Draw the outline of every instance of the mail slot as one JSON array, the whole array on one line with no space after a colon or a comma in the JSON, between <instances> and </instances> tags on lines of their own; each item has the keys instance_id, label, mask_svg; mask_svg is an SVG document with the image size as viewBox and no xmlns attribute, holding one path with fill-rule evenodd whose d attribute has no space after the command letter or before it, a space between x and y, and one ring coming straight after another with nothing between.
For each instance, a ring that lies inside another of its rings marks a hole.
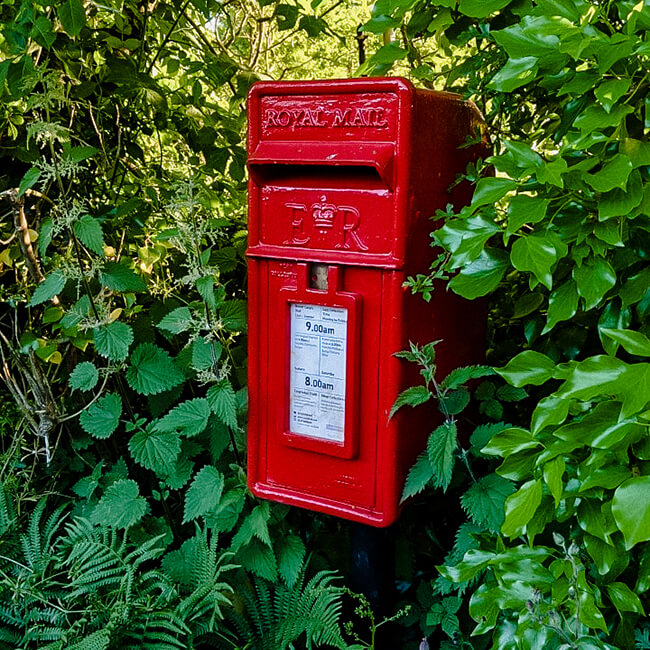
<instances>
[{"instance_id":1,"label":"mail slot","mask_svg":"<svg viewBox=\"0 0 650 650\"><path fill-rule=\"evenodd\" d=\"M254 495L378 526L387 526L397 518L405 476L437 423L435 411L430 405L401 411L389 420L390 407L401 390L420 381L417 368L394 355L412 342L421 343L442 339L436 351L440 376L457 366L476 362L482 357L484 316L440 286L429 304L402 287L407 277L426 272L435 254L429 245L435 211L451 203L458 206L469 200L471 189L462 183L449 190L457 174L484 152L484 143L476 142L483 126L477 107L452 94L416 89L406 80L396 78L298 82L264 82L254 85L249 96L249 384L248 481Z\"/></svg>"}]
</instances>

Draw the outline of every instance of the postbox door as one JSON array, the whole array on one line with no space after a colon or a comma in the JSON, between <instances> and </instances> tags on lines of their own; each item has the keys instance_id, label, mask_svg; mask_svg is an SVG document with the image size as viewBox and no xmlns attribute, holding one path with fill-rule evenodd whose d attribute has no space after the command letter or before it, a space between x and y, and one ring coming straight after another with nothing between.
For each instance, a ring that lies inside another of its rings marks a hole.
<instances>
[{"instance_id":1,"label":"postbox door","mask_svg":"<svg viewBox=\"0 0 650 650\"><path fill-rule=\"evenodd\" d=\"M315 291L305 286L309 267L308 263L268 261L268 311L265 325L268 356L268 374L265 378L268 408L266 430L262 481L305 499L317 498L374 510L377 505L376 472L377 440L378 376L382 274L380 270L338 266L330 267L328 291Z\"/></svg>"}]
</instances>

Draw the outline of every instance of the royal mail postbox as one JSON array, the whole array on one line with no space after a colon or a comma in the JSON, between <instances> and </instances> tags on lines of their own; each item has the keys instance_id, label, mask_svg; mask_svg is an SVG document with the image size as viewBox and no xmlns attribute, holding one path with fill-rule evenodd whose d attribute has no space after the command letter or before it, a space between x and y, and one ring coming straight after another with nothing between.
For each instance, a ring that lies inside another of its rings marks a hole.
<instances>
[{"instance_id":1,"label":"royal mail postbox","mask_svg":"<svg viewBox=\"0 0 650 650\"><path fill-rule=\"evenodd\" d=\"M250 489L258 496L378 526L385 526L396 520L405 477L436 423L434 408L403 409L389 420L392 403L403 389L420 381L417 368L393 355L413 342L424 343L442 338L436 352L440 374L482 358L484 318L463 301L439 288L429 304L402 287L406 278L427 271L434 253L429 245L435 210L469 199L467 188L459 184L453 197L448 191L455 178L478 153L477 146L459 148L481 128L481 117L474 105L452 94L414 89L406 80L394 78L298 82L262 82L252 88L249 99L249 388L248 473Z\"/></svg>"}]
</instances>

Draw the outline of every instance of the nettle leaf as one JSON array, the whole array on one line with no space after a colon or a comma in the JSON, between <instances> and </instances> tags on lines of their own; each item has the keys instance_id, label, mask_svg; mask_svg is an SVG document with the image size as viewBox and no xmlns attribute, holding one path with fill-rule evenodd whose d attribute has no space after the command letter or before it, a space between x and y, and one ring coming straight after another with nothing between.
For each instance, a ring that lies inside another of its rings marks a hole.
<instances>
[{"instance_id":1,"label":"nettle leaf","mask_svg":"<svg viewBox=\"0 0 650 650\"><path fill-rule=\"evenodd\" d=\"M455 459L455 453L458 445L457 440L457 430L455 422L451 421L444 423L435 429L430 435L427 446L427 450L429 462L433 471L433 478L432 482L435 487L439 487L446 491L451 481Z\"/></svg>"},{"instance_id":2,"label":"nettle leaf","mask_svg":"<svg viewBox=\"0 0 650 650\"><path fill-rule=\"evenodd\" d=\"M100 280L103 286L114 291L123 292L141 291L146 289L146 285L142 279L136 275L132 269L123 264L115 262L106 262L103 268L100 272Z\"/></svg>"},{"instance_id":3,"label":"nettle leaf","mask_svg":"<svg viewBox=\"0 0 650 650\"><path fill-rule=\"evenodd\" d=\"M554 375L556 368L556 363L547 356L532 350L527 350L518 354L512 359L502 368L495 368L496 373L503 377L509 383L516 387L521 387L529 384L536 385L540 385L544 383Z\"/></svg>"},{"instance_id":4,"label":"nettle leaf","mask_svg":"<svg viewBox=\"0 0 650 650\"><path fill-rule=\"evenodd\" d=\"M305 545L299 537L293 534L282 538L277 551L278 571L281 577L290 589L294 586L299 576L306 553Z\"/></svg>"},{"instance_id":5,"label":"nettle leaf","mask_svg":"<svg viewBox=\"0 0 650 650\"><path fill-rule=\"evenodd\" d=\"M236 396L233 387L227 379L223 379L208 390L206 397L210 405L211 410L223 423L232 428L237 429L237 405Z\"/></svg>"},{"instance_id":6,"label":"nettle leaf","mask_svg":"<svg viewBox=\"0 0 650 650\"><path fill-rule=\"evenodd\" d=\"M495 533L499 531L504 520L504 508L507 497L514 493L515 488L512 482L495 474L491 474L482 478L470 488L461 498L462 507L476 524L483 526Z\"/></svg>"},{"instance_id":7,"label":"nettle leaf","mask_svg":"<svg viewBox=\"0 0 650 650\"><path fill-rule=\"evenodd\" d=\"M190 328L194 321L191 313L188 307L183 306L173 310L161 319L157 326L160 329L166 330L173 334L178 334L183 332Z\"/></svg>"},{"instance_id":8,"label":"nettle leaf","mask_svg":"<svg viewBox=\"0 0 650 650\"><path fill-rule=\"evenodd\" d=\"M119 424L119 419L122 412L122 402L120 396L115 393L110 393L98 399L84 410L80 416L80 423L83 429L93 437L103 439L107 438L115 431Z\"/></svg>"},{"instance_id":9,"label":"nettle leaf","mask_svg":"<svg viewBox=\"0 0 650 650\"><path fill-rule=\"evenodd\" d=\"M203 398L196 398L184 402L174 408L157 423L157 428L162 431L178 431L182 434L189 437L195 436L204 431L207 426L210 415L210 405L207 399Z\"/></svg>"},{"instance_id":10,"label":"nettle leaf","mask_svg":"<svg viewBox=\"0 0 650 650\"><path fill-rule=\"evenodd\" d=\"M507 498L505 504L505 519L500 531L505 535L511 538L521 535L524 531L526 526L534 516L541 503L543 490L541 480L529 480L518 490Z\"/></svg>"},{"instance_id":11,"label":"nettle leaf","mask_svg":"<svg viewBox=\"0 0 650 650\"><path fill-rule=\"evenodd\" d=\"M201 277L197 279L195 283L197 290L207 305L211 310L216 310L217 304L214 288L214 279L211 277Z\"/></svg>"},{"instance_id":12,"label":"nettle leaf","mask_svg":"<svg viewBox=\"0 0 650 650\"><path fill-rule=\"evenodd\" d=\"M627 329L613 329L601 328L600 332L623 346L626 351L631 354L641 356L650 356L650 339L640 332Z\"/></svg>"},{"instance_id":13,"label":"nettle leaf","mask_svg":"<svg viewBox=\"0 0 650 650\"><path fill-rule=\"evenodd\" d=\"M206 466L197 473L186 493L183 522L184 523L205 515L216 509L219 504L222 494L224 486L224 477L217 469L212 466Z\"/></svg>"},{"instance_id":14,"label":"nettle leaf","mask_svg":"<svg viewBox=\"0 0 650 650\"><path fill-rule=\"evenodd\" d=\"M73 229L75 234L85 247L99 255L103 255L104 241L102 228L98 220L89 215L83 215L79 220L74 223Z\"/></svg>"},{"instance_id":15,"label":"nettle leaf","mask_svg":"<svg viewBox=\"0 0 650 650\"><path fill-rule=\"evenodd\" d=\"M172 474L181 448L181 442L178 433L171 431L159 431L154 423L134 434L129 443L129 451L136 462L163 478Z\"/></svg>"},{"instance_id":16,"label":"nettle leaf","mask_svg":"<svg viewBox=\"0 0 650 650\"><path fill-rule=\"evenodd\" d=\"M56 38L52 23L46 16L41 16L34 21L34 23L30 35L39 45L46 48L50 48L54 42Z\"/></svg>"},{"instance_id":17,"label":"nettle leaf","mask_svg":"<svg viewBox=\"0 0 650 650\"><path fill-rule=\"evenodd\" d=\"M67 278L63 272L59 270L56 270L49 274L36 289L33 294L28 306L35 306L52 299L62 291L66 283Z\"/></svg>"},{"instance_id":18,"label":"nettle leaf","mask_svg":"<svg viewBox=\"0 0 650 650\"><path fill-rule=\"evenodd\" d=\"M184 376L168 353L154 344L148 343L143 343L136 348L131 356L131 364L126 372L126 379L132 389L143 395L154 395L170 389L184 382Z\"/></svg>"},{"instance_id":19,"label":"nettle leaf","mask_svg":"<svg viewBox=\"0 0 650 650\"><path fill-rule=\"evenodd\" d=\"M433 396L425 385L420 385L407 388L399 394L394 403L389 414L389 419L393 417L400 408L407 405L413 407L420 405L428 401Z\"/></svg>"},{"instance_id":20,"label":"nettle leaf","mask_svg":"<svg viewBox=\"0 0 650 650\"><path fill-rule=\"evenodd\" d=\"M441 388L446 389L455 389L461 386L470 380L492 375L496 374L490 366L474 365L470 366L457 368L451 371L443 380L440 384Z\"/></svg>"},{"instance_id":21,"label":"nettle leaf","mask_svg":"<svg viewBox=\"0 0 650 650\"><path fill-rule=\"evenodd\" d=\"M220 308L219 315L223 325L228 331L245 331L247 326L247 303L243 300L228 300Z\"/></svg>"},{"instance_id":22,"label":"nettle leaf","mask_svg":"<svg viewBox=\"0 0 650 650\"><path fill-rule=\"evenodd\" d=\"M93 389L96 385L99 379L99 374L97 369L92 362L86 361L78 364L69 376L68 382L73 391L75 390L88 391Z\"/></svg>"},{"instance_id":23,"label":"nettle leaf","mask_svg":"<svg viewBox=\"0 0 650 650\"><path fill-rule=\"evenodd\" d=\"M86 21L86 16L82 0L68 0L60 6L57 12L59 19L64 30L71 36L78 36L85 25Z\"/></svg>"},{"instance_id":24,"label":"nettle leaf","mask_svg":"<svg viewBox=\"0 0 650 650\"><path fill-rule=\"evenodd\" d=\"M428 453L422 453L418 458L408 474L401 499L401 502L423 491L432 479L434 475L434 471L429 460Z\"/></svg>"},{"instance_id":25,"label":"nettle leaf","mask_svg":"<svg viewBox=\"0 0 650 650\"><path fill-rule=\"evenodd\" d=\"M114 361L122 361L126 359L129 348L134 339L133 329L128 325L120 321L114 321L106 325L102 325L93 329L95 348L100 355Z\"/></svg>"},{"instance_id":26,"label":"nettle leaf","mask_svg":"<svg viewBox=\"0 0 650 650\"><path fill-rule=\"evenodd\" d=\"M192 359L191 364L193 369L200 370L205 370L211 368L217 363L221 356L222 351L222 347L219 341L215 340L196 339L192 344Z\"/></svg>"},{"instance_id":27,"label":"nettle leaf","mask_svg":"<svg viewBox=\"0 0 650 650\"><path fill-rule=\"evenodd\" d=\"M557 260L557 253L555 247L546 237L533 235L519 237L514 243L511 250L510 258L513 266L518 270L524 272L532 272L539 281L550 290L552 287L552 274L551 269Z\"/></svg>"},{"instance_id":28,"label":"nettle leaf","mask_svg":"<svg viewBox=\"0 0 650 650\"><path fill-rule=\"evenodd\" d=\"M242 489L232 489L224 495L215 511L206 517L206 522L209 527L219 532L230 532L234 527L237 522L245 504L245 497Z\"/></svg>"},{"instance_id":29,"label":"nettle leaf","mask_svg":"<svg viewBox=\"0 0 650 650\"><path fill-rule=\"evenodd\" d=\"M95 525L106 525L117 528L128 528L141 521L149 508L144 497L140 496L138 484L134 481L129 479L122 479L111 484L107 489L92 513L91 520Z\"/></svg>"},{"instance_id":30,"label":"nettle leaf","mask_svg":"<svg viewBox=\"0 0 650 650\"><path fill-rule=\"evenodd\" d=\"M272 549L256 539L253 539L250 544L240 549L237 554L235 560L240 563L244 568L258 576L274 583L277 579L277 562Z\"/></svg>"}]
</instances>

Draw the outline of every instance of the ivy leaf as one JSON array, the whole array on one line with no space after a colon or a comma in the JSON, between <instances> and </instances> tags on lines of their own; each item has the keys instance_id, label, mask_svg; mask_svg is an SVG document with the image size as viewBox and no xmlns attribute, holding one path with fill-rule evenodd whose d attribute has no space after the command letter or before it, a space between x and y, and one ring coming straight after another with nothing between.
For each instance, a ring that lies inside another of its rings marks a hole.
<instances>
[{"instance_id":1,"label":"ivy leaf","mask_svg":"<svg viewBox=\"0 0 650 650\"><path fill-rule=\"evenodd\" d=\"M584 299L585 305L585 309L589 310L598 305L604 299L605 295L616 283L616 275L612 267L607 260L599 257L583 261L582 265L573 269L573 277L577 285L578 294Z\"/></svg>"},{"instance_id":2,"label":"ivy leaf","mask_svg":"<svg viewBox=\"0 0 650 650\"><path fill-rule=\"evenodd\" d=\"M525 195L518 195L509 200L508 209L507 233L511 234L517 231L525 224L535 224L542 220L545 216L550 200L546 199L542 199Z\"/></svg>"},{"instance_id":3,"label":"ivy leaf","mask_svg":"<svg viewBox=\"0 0 650 650\"><path fill-rule=\"evenodd\" d=\"M245 331L247 326L247 310L246 301L242 300L228 300L220 308L219 313L223 326L230 331Z\"/></svg>"},{"instance_id":4,"label":"ivy leaf","mask_svg":"<svg viewBox=\"0 0 650 650\"><path fill-rule=\"evenodd\" d=\"M205 466L196 475L186 493L183 522L184 523L205 515L214 510L218 505L223 491L224 483L224 477L217 469L212 466Z\"/></svg>"},{"instance_id":5,"label":"ivy leaf","mask_svg":"<svg viewBox=\"0 0 650 650\"><path fill-rule=\"evenodd\" d=\"M620 98L629 90L631 83L631 79L614 79L602 83L595 89L594 93L605 110L609 113Z\"/></svg>"},{"instance_id":6,"label":"ivy leaf","mask_svg":"<svg viewBox=\"0 0 650 650\"><path fill-rule=\"evenodd\" d=\"M493 13L503 8L509 4L511 0L460 0L459 10L467 16L478 18L484 18ZM446 7L451 5L442 5Z\"/></svg>"},{"instance_id":7,"label":"ivy leaf","mask_svg":"<svg viewBox=\"0 0 650 650\"><path fill-rule=\"evenodd\" d=\"M220 420L229 427L235 429L237 428L237 417L236 396L231 384L227 379L223 379L208 390L206 397L210 405L212 412L215 413Z\"/></svg>"},{"instance_id":8,"label":"ivy leaf","mask_svg":"<svg viewBox=\"0 0 650 650\"><path fill-rule=\"evenodd\" d=\"M131 356L131 364L126 372L126 379L130 386L138 393L144 395L154 395L170 389L185 381L183 374L166 351L150 343L143 343L136 348Z\"/></svg>"},{"instance_id":9,"label":"ivy leaf","mask_svg":"<svg viewBox=\"0 0 650 650\"><path fill-rule=\"evenodd\" d=\"M148 507L146 500L139 493L139 487L135 481L128 479L122 479L111 484L107 489L92 513L91 520L95 525L106 525L116 528L128 528L141 521L147 511Z\"/></svg>"},{"instance_id":10,"label":"ivy leaf","mask_svg":"<svg viewBox=\"0 0 650 650\"><path fill-rule=\"evenodd\" d=\"M606 585L607 592L612 602L621 616L623 616L623 612L633 612L644 616L645 614L642 603L638 596L625 583L619 582L614 582Z\"/></svg>"},{"instance_id":11,"label":"ivy leaf","mask_svg":"<svg viewBox=\"0 0 650 650\"><path fill-rule=\"evenodd\" d=\"M504 507L506 498L512 494L515 489L512 482L495 474L491 474L482 478L468 489L461 497L461 503L463 508L475 523L486 528L492 532L497 533L504 521Z\"/></svg>"},{"instance_id":12,"label":"ivy leaf","mask_svg":"<svg viewBox=\"0 0 650 650\"><path fill-rule=\"evenodd\" d=\"M441 487L445 492L451 481L455 458L455 454L457 447L457 430L455 422L452 421L444 423L438 427L431 433L428 441L427 450L430 465L433 471L433 478L432 482L435 487Z\"/></svg>"},{"instance_id":13,"label":"ivy leaf","mask_svg":"<svg viewBox=\"0 0 650 650\"><path fill-rule=\"evenodd\" d=\"M507 498L505 504L505 519L501 528L501 532L512 539L524 532L526 526L534 516L541 503L542 497L542 483L540 479L528 481L518 490Z\"/></svg>"},{"instance_id":14,"label":"ivy leaf","mask_svg":"<svg viewBox=\"0 0 650 650\"><path fill-rule=\"evenodd\" d=\"M613 217L627 215L635 208L641 204L643 200L643 184L641 174L637 168L630 173L626 189L615 188L609 192L602 194L598 200L598 220L603 221Z\"/></svg>"},{"instance_id":15,"label":"ivy leaf","mask_svg":"<svg viewBox=\"0 0 650 650\"><path fill-rule=\"evenodd\" d=\"M506 271L510 267L507 253L498 249L485 248L476 260L461 270L449 283L449 288L459 295L470 300L487 294L497 287Z\"/></svg>"},{"instance_id":16,"label":"ivy leaf","mask_svg":"<svg viewBox=\"0 0 650 650\"><path fill-rule=\"evenodd\" d=\"M618 154L604 165L602 169L594 174L589 174L584 177L585 182L598 192L607 192L616 188L625 189L629 176L633 168L630 159L626 156L622 154Z\"/></svg>"},{"instance_id":17,"label":"ivy leaf","mask_svg":"<svg viewBox=\"0 0 650 650\"><path fill-rule=\"evenodd\" d=\"M434 471L429 461L428 453L422 453L417 459L415 463L411 468L408 474L401 499L401 502L423 491L429 482L433 479Z\"/></svg>"},{"instance_id":18,"label":"ivy leaf","mask_svg":"<svg viewBox=\"0 0 650 650\"><path fill-rule=\"evenodd\" d=\"M642 333L627 329L613 329L601 328L600 332L623 346L626 351L631 354L641 356L650 356L650 339Z\"/></svg>"},{"instance_id":19,"label":"ivy leaf","mask_svg":"<svg viewBox=\"0 0 650 650\"><path fill-rule=\"evenodd\" d=\"M551 268L557 259L557 255L555 247L545 237L533 235L519 237L513 245L511 251L510 258L513 265L517 270L524 272L532 272L539 281L550 290L552 287L552 277Z\"/></svg>"},{"instance_id":20,"label":"ivy leaf","mask_svg":"<svg viewBox=\"0 0 650 650\"><path fill-rule=\"evenodd\" d=\"M510 92L532 81L537 75L537 71L538 59L533 56L527 56L517 59L509 59L504 67L501 68L488 83L488 87L503 92Z\"/></svg>"},{"instance_id":21,"label":"ivy leaf","mask_svg":"<svg viewBox=\"0 0 650 650\"><path fill-rule=\"evenodd\" d=\"M547 313L547 321L542 333L542 335L552 330L558 322L570 319L574 316L577 311L579 298L575 281L570 279L554 290L549 297L549 305Z\"/></svg>"},{"instance_id":22,"label":"ivy leaf","mask_svg":"<svg viewBox=\"0 0 650 650\"><path fill-rule=\"evenodd\" d=\"M80 423L83 429L95 438L104 439L109 437L117 428L122 411L122 404L120 396L114 393L109 393L93 403L80 414Z\"/></svg>"},{"instance_id":23,"label":"ivy leaf","mask_svg":"<svg viewBox=\"0 0 650 650\"><path fill-rule=\"evenodd\" d=\"M628 479L616 489L612 502L612 513L619 529L623 534L627 551L638 543L650 540L650 476L642 476Z\"/></svg>"},{"instance_id":24,"label":"ivy leaf","mask_svg":"<svg viewBox=\"0 0 650 650\"><path fill-rule=\"evenodd\" d=\"M126 359L129 348L134 339L133 330L129 325L120 321L114 321L106 325L102 325L93 329L95 348L100 355L114 361L122 361Z\"/></svg>"},{"instance_id":25,"label":"ivy leaf","mask_svg":"<svg viewBox=\"0 0 650 650\"><path fill-rule=\"evenodd\" d=\"M34 292L28 306L35 306L52 299L62 291L66 283L67 278L63 272L59 270L56 270L49 274L39 285Z\"/></svg>"},{"instance_id":26,"label":"ivy leaf","mask_svg":"<svg viewBox=\"0 0 650 650\"><path fill-rule=\"evenodd\" d=\"M78 36L85 25L86 21L86 16L82 0L68 0L59 7L57 14L64 30L72 37Z\"/></svg>"},{"instance_id":27,"label":"ivy leaf","mask_svg":"<svg viewBox=\"0 0 650 650\"><path fill-rule=\"evenodd\" d=\"M296 535L288 535L282 539L277 553L278 571L281 577L290 589L294 586L300 574L304 559L306 554L306 550L303 541Z\"/></svg>"},{"instance_id":28,"label":"ivy leaf","mask_svg":"<svg viewBox=\"0 0 650 650\"><path fill-rule=\"evenodd\" d=\"M477 182L473 195L471 205L473 209L485 205L489 205L494 203L501 199L509 192L517 188L517 182L506 178L484 177Z\"/></svg>"},{"instance_id":29,"label":"ivy leaf","mask_svg":"<svg viewBox=\"0 0 650 650\"><path fill-rule=\"evenodd\" d=\"M496 373L503 377L510 384L516 387L521 387L529 384L536 385L540 385L544 383L554 375L556 368L556 363L547 356L532 350L527 350L517 355L507 363L504 367L495 369Z\"/></svg>"},{"instance_id":30,"label":"ivy leaf","mask_svg":"<svg viewBox=\"0 0 650 650\"><path fill-rule=\"evenodd\" d=\"M175 432L158 430L155 424L149 424L146 428L135 433L129 442L129 450L134 460L142 466L152 471L162 478L173 473L175 465L181 446L179 435Z\"/></svg>"},{"instance_id":31,"label":"ivy leaf","mask_svg":"<svg viewBox=\"0 0 650 650\"><path fill-rule=\"evenodd\" d=\"M428 401L432 396L427 387L422 385L407 388L399 394L394 403L389 414L389 419L393 417L398 410L403 406L407 405L413 407L420 405Z\"/></svg>"},{"instance_id":32,"label":"ivy leaf","mask_svg":"<svg viewBox=\"0 0 650 650\"><path fill-rule=\"evenodd\" d=\"M141 291L147 288L143 280L135 274L133 270L123 264L115 262L106 262L100 274L100 281L105 287L114 291L121 292Z\"/></svg>"},{"instance_id":33,"label":"ivy leaf","mask_svg":"<svg viewBox=\"0 0 650 650\"><path fill-rule=\"evenodd\" d=\"M157 428L161 431L178 431L182 434L189 437L195 436L204 431L207 426L210 415L210 406L208 400L204 398L196 398L184 402L174 408L157 423Z\"/></svg>"},{"instance_id":34,"label":"ivy leaf","mask_svg":"<svg viewBox=\"0 0 650 650\"><path fill-rule=\"evenodd\" d=\"M87 361L78 364L68 378L68 382L73 391L76 390L80 390L85 392L93 389L96 385L99 379L99 374L97 369L92 362Z\"/></svg>"},{"instance_id":35,"label":"ivy leaf","mask_svg":"<svg viewBox=\"0 0 650 650\"><path fill-rule=\"evenodd\" d=\"M178 334L184 332L192 326L193 322L193 317L188 307L183 306L173 310L161 319L157 326L160 329L166 330L173 334Z\"/></svg>"},{"instance_id":36,"label":"ivy leaf","mask_svg":"<svg viewBox=\"0 0 650 650\"><path fill-rule=\"evenodd\" d=\"M75 222L73 227L75 234L85 247L99 255L103 255L104 243L102 227L96 219L89 215L83 215L79 220Z\"/></svg>"}]
</instances>

